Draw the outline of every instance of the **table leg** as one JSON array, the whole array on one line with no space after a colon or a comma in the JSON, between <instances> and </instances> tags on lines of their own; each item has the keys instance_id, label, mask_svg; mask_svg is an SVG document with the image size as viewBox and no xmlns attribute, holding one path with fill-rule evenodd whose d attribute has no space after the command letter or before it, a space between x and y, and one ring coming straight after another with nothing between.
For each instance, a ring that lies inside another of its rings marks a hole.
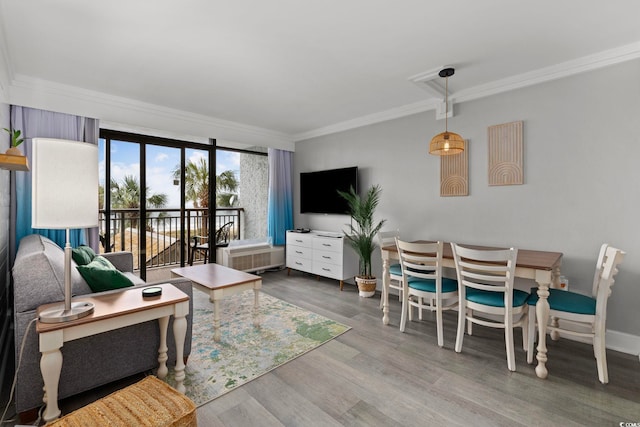
<instances>
[{"instance_id":1,"label":"table leg","mask_svg":"<svg viewBox=\"0 0 640 427\"><path fill-rule=\"evenodd\" d=\"M217 291L213 291L210 296L210 300L212 300L214 307L214 317L213 321L214 331L214 341L218 342L221 340L220 325L221 327L220 314L220 299L224 296Z\"/></svg>"},{"instance_id":2,"label":"table leg","mask_svg":"<svg viewBox=\"0 0 640 427\"><path fill-rule=\"evenodd\" d=\"M46 408L44 412L43 417L46 422L52 421L60 416L61 412L58 406L58 388L63 358L59 347L42 353L40 364L41 371L44 382L44 400L46 404Z\"/></svg>"},{"instance_id":3,"label":"table leg","mask_svg":"<svg viewBox=\"0 0 640 427\"><path fill-rule=\"evenodd\" d=\"M546 338L546 329L549 318L550 308L547 299L549 295L549 288L551 281L551 272L545 272L541 274L536 273L536 281L538 285L538 301L536 305L536 316L539 336L536 357L538 361L538 364L535 369L536 375L540 378L547 378L548 374L548 371L546 367L547 357Z\"/></svg>"},{"instance_id":4,"label":"table leg","mask_svg":"<svg viewBox=\"0 0 640 427\"><path fill-rule=\"evenodd\" d=\"M173 329L176 346L176 361L175 370L176 390L184 394L186 390L184 383L185 375L184 352L184 347L186 336L187 323L186 316L189 311L189 307L188 303L182 303L184 304L177 305L174 317Z\"/></svg>"},{"instance_id":5,"label":"table leg","mask_svg":"<svg viewBox=\"0 0 640 427\"><path fill-rule=\"evenodd\" d=\"M389 305L388 301L389 289L390 276L389 271L390 264L389 259L385 258L383 261L383 289L382 293L383 303L383 324L385 325L389 324Z\"/></svg>"},{"instance_id":6,"label":"table leg","mask_svg":"<svg viewBox=\"0 0 640 427\"><path fill-rule=\"evenodd\" d=\"M157 374L158 378L163 379L168 375L168 369L166 363L168 359L167 350L168 352L167 339L167 332L168 328L169 316L166 316L158 319L159 327L160 342L158 352L159 356L158 357L158 364Z\"/></svg>"}]
</instances>

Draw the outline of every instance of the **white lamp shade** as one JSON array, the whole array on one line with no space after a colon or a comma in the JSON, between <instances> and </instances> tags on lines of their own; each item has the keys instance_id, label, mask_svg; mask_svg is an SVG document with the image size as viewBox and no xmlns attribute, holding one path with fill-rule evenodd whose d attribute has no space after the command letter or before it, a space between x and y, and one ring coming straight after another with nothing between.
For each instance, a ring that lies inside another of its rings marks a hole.
<instances>
[{"instance_id":1,"label":"white lamp shade","mask_svg":"<svg viewBox=\"0 0 640 427\"><path fill-rule=\"evenodd\" d=\"M32 146L32 228L51 229L86 228L98 226L98 190L99 186L98 177L98 147L94 144L76 141L42 138L33 138Z\"/></svg>"}]
</instances>

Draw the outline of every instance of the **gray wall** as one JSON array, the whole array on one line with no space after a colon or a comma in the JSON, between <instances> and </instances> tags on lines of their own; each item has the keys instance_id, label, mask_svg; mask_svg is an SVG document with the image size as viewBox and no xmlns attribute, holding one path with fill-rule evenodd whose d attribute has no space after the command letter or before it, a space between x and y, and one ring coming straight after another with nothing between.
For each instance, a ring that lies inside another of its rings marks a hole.
<instances>
[{"instance_id":1,"label":"gray wall","mask_svg":"<svg viewBox=\"0 0 640 427\"><path fill-rule=\"evenodd\" d=\"M470 194L466 197L439 197L439 158L426 154L429 139L444 129L444 121L436 121L434 111L402 118L297 143L295 154L295 184L297 188L300 172L350 166L359 166L361 189L378 182L384 188L378 217L387 219L387 229L399 228L404 239L428 238L489 245L512 245L521 248L564 252L563 274L569 277L571 290L590 292L597 254L601 244L606 242L627 251L609 302L608 329L639 336L640 320L637 308L640 297L640 240L639 236L640 192L640 59L629 62L477 100L455 105L455 116L449 120L449 128L469 140L469 164ZM524 185L489 187L487 176L487 126L524 120ZM347 216L299 214L299 194L294 195L295 226L340 231L349 220ZM377 260L376 274L381 275L381 262Z\"/></svg>"}]
</instances>

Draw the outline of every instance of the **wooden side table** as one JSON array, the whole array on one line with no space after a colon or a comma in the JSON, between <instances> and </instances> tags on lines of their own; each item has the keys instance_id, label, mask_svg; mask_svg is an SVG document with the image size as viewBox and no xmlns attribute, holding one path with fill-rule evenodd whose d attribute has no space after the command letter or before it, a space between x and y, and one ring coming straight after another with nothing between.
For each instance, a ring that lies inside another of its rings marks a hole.
<instances>
[{"instance_id":1,"label":"wooden side table","mask_svg":"<svg viewBox=\"0 0 640 427\"><path fill-rule=\"evenodd\" d=\"M40 366L44 382L44 401L46 405L44 420L48 422L60 416L58 404L58 387L63 358L60 350L66 342L144 322L157 319L159 323L160 335L158 378L166 377L168 370L166 365L168 348L166 340L169 317L174 316L173 330L176 344L176 358L175 375L178 391L184 393L185 389L183 382L185 377L183 355L187 323L186 316L189 312L189 296L171 284L156 285L162 288L162 296L143 299L141 287L118 292L83 298L74 298L74 302L86 301L95 304L94 312L87 317L63 323L51 324L36 322L36 330L39 335L39 349L42 354ZM38 313L42 311L55 304L49 304L38 307Z\"/></svg>"}]
</instances>

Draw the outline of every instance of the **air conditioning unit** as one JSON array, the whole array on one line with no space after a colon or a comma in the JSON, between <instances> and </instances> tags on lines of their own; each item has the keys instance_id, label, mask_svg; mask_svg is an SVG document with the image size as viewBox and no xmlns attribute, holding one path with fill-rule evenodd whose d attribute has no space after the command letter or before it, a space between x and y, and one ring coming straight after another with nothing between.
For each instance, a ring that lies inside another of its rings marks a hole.
<instances>
[{"instance_id":1,"label":"air conditioning unit","mask_svg":"<svg viewBox=\"0 0 640 427\"><path fill-rule=\"evenodd\" d=\"M222 249L222 265L238 270L247 272L251 272L284 266L285 262L285 252L283 246L273 246L268 243L252 243L248 244L237 244Z\"/></svg>"}]
</instances>

